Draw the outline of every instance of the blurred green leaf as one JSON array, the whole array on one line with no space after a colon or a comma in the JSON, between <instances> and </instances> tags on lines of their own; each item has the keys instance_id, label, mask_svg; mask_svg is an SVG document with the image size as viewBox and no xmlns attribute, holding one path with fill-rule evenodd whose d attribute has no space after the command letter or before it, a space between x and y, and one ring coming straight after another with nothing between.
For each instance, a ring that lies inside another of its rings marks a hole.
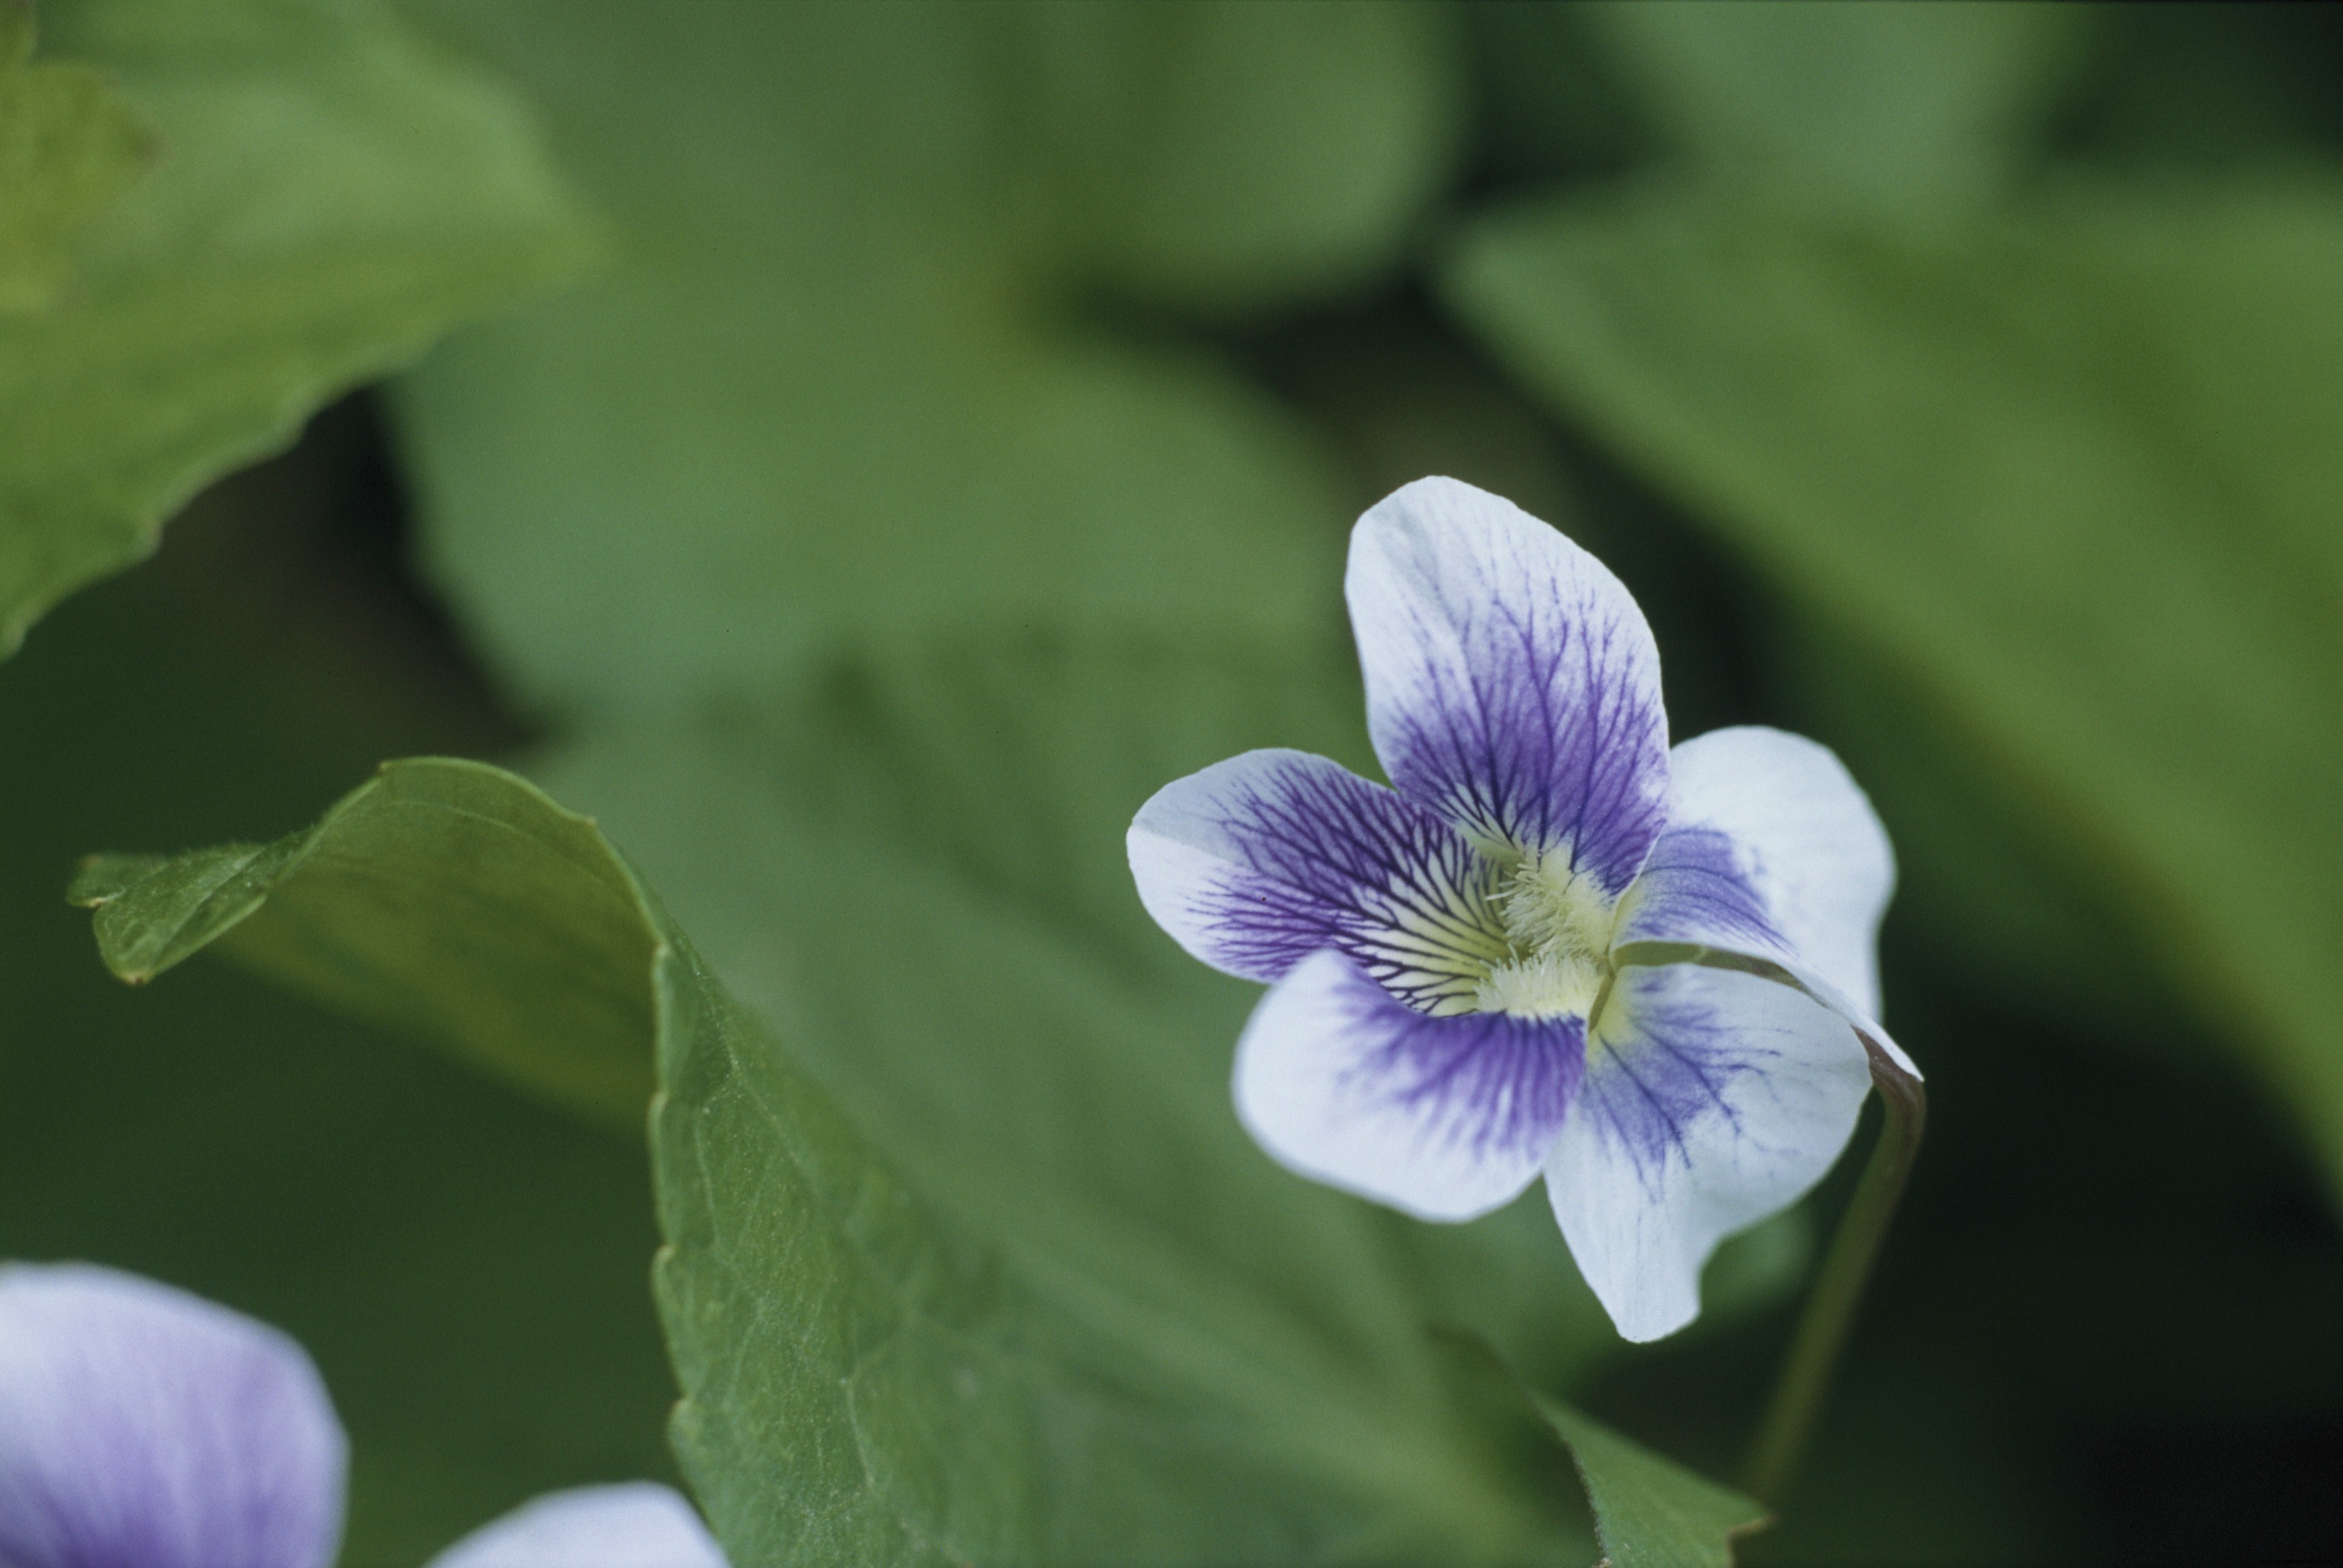
<instances>
[{"instance_id":1,"label":"blurred green leaf","mask_svg":"<svg viewBox=\"0 0 2343 1568\"><path fill-rule=\"evenodd\" d=\"M1648 111L1682 146L1727 183L1759 177L1786 187L1906 213L1925 213L1992 194L2094 22L2093 7L1996 0L1881 0L1857 5L1804 0L1750 5L1736 0L1604 0L1578 11L1614 64L1638 89Z\"/></svg>"},{"instance_id":2,"label":"blurred green leaf","mask_svg":"<svg viewBox=\"0 0 2343 1568\"><path fill-rule=\"evenodd\" d=\"M1272 3L1233 7L1188 0L1113 0L1083 6L1020 4L970 27L948 4L891 47L965 53L981 75L955 83L960 95L983 104L990 162L1034 161L1050 188L1011 173L1038 208L1030 261L1044 275L1071 285L1202 312L1248 312L1371 283L1397 259L1408 226L1450 171L1465 108L1448 23L1409 5L1356 4L1336 17L1313 4ZM1029 94L1022 106L1004 111L1004 93Z\"/></svg>"},{"instance_id":3,"label":"blurred green leaf","mask_svg":"<svg viewBox=\"0 0 2343 1568\"><path fill-rule=\"evenodd\" d=\"M1799 725L1829 738L1893 829L1899 871L1898 919L1953 972L1992 974L1996 1005L2028 1016L2044 1030L2077 1030L2147 1048L2192 1049L2202 1033L2190 1029L2185 995L2158 967L2117 885L2067 842L2059 824L1998 770L1996 757L1975 745L1968 729L1931 700L1871 640L1811 615L1785 612L1775 625L1772 663Z\"/></svg>"},{"instance_id":4,"label":"blurred green leaf","mask_svg":"<svg viewBox=\"0 0 2343 1568\"><path fill-rule=\"evenodd\" d=\"M1761 1527L1768 1521L1763 1505L1698 1475L1555 1400L1530 1391L1531 1403L1570 1451L1594 1513L1596 1529L1609 1568L1732 1568L1732 1540Z\"/></svg>"},{"instance_id":5,"label":"blurred green leaf","mask_svg":"<svg viewBox=\"0 0 2343 1568\"><path fill-rule=\"evenodd\" d=\"M287 440L308 412L337 390L409 359L443 329L576 266L584 235L519 108L489 80L425 48L371 5L280 0L230 6L193 0L74 0L44 11L49 48L100 65L121 82L163 149L154 170L84 226L70 253L75 286L47 310L0 317L0 651L63 594L151 550L163 518L206 480Z\"/></svg>"},{"instance_id":6,"label":"blurred green leaf","mask_svg":"<svg viewBox=\"0 0 2343 1568\"><path fill-rule=\"evenodd\" d=\"M720 0L694 5L416 3L414 10L536 89L566 164L611 216L623 264L592 286L456 340L400 384L398 405L429 530L427 558L507 676L540 703L655 707L682 693L774 682L842 634L1037 621L1283 628L1332 608L1342 501L1329 462L1298 421L1161 317L1167 307L1231 313L1368 281L1392 264L1455 143L1448 16L1423 6L1174 5L814 6Z\"/></svg>"},{"instance_id":7,"label":"blurred green leaf","mask_svg":"<svg viewBox=\"0 0 2343 1568\"><path fill-rule=\"evenodd\" d=\"M1606 206L1556 206L1491 223L1468 244L1448 282L1465 316L1537 386L1767 567L1794 596L1877 651L2008 799L2094 884L2211 1025L2249 1053L2343 1175L2343 920L2330 877L2343 849L2343 193L2322 182L2223 187L2064 188L2022 216L1929 238L1800 224L1654 191Z\"/></svg>"},{"instance_id":8,"label":"blurred green leaf","mask_svg":"<svg viewBox=\"0 0 2343 1568\"><path fill-rule=\"evenodd\" d=\"M333 807L317 825L270 846L231 845L174 858L101 856L85 862L68 896L94 908L101 954L117 977L142 983L224 936L227 953L276 979L365 1019L442 1042L508 1080L622 1128L640 1127L650 1091L649 1022L639 980L651 956L633 882L592 825L480 763L396 762Z\"/></svg>"},{"instance_id":9,"label":"blurred green leaf","mask_svg":"<svg viewBox=\"0 0 2343 1568\"><path fill-rule=\"evenodd\" d=\"M49 302L65 268L65 243L92 213L131 181L141 163L145 139L136 112L102 74L82 65L30 62L35 35L30 0L0 0L0 314L36 308Z\"/></svg>"}]
</instances>

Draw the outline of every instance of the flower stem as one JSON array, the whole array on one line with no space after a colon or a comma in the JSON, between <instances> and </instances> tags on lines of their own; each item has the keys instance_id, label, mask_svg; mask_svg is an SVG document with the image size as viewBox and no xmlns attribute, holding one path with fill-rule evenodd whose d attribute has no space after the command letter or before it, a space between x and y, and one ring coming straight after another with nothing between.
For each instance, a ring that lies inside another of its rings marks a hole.
<instances>
[{"instance_id":1,"label":"flower stem","mask_svg":"<svg viewBox=\"0 0 2343 1568\"><path fill-rule=\"evenodd\" d=\"M1885 1114L1875 1144L1815 1282L1744 1473L1743 1490L1760 1501L1774 1503L1798 1465L1835 1372L1851 1321L1908 1176L1926 1124L1926 1102L1924 1086L1867 1039L1864 1040L1875 1085L1879 1091Z\"/></svg>"}]
</instances>

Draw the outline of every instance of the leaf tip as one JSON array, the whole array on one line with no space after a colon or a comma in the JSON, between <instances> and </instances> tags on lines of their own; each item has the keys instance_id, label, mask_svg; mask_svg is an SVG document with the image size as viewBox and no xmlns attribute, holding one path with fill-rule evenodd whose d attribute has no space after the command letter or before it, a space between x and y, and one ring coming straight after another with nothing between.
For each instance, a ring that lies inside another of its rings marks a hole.
<instances>
[{"instance_id":1,"label":"leaf tip","mask_svg":"<svg viewBox=\"0 0 2343 1568\"><path fill-rule=\"evenodd\" d=\"M65 893L67 903L76 908L97 910L117 900L165 863L164 856L94 853L81 859Z\"/></svg>"}]
</instances>

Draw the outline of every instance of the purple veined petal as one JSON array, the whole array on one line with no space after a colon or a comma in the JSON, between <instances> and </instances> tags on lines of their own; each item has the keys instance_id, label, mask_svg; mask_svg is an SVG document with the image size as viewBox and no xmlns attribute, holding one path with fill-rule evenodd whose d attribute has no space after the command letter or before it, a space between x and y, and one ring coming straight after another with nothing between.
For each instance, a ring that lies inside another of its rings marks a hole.
<instances>
[{"instance_id":1,"label":"purple veined petal","mask_svg":"<svg viewBox=\"0 0 2343 1568\"><path fill-rule=\"evenodd\" d=\"M1895 883L1895 863L1886 834L1869 801L1833 752L1813 740L1775 729L1750 727L1717 730L1682 744L1672 752L1669 821L1624 910L1616 940L1697 943L1775 959L1801 973L1818 976L1829 990L1851 1002L1853 1017L1875 1018L1879 1010L1875 932Z\"/></svg>"},{"instance_id":2,"label":"purple veined petal","mask_svg":"<svg viewBox=\"0 0 2343 1568\"><path fill-rule=\"evenodd\" d=\"M273 1328L169 1286L99 1266L69 1263L0 1265L0 1562L11 1568L326 1568L339 1543L347 1461L345 1438L316 1367L295 1342Z\"/></svg>"},{"instance_id":3,"label":"purple veined petal","mask_svg":"<svg viewBox=\"0 0 2343 1568\"><path fill-rule=\"evenodd\" d=\"M1453 479L1429 477L1403 487L1364 514L1353 531L1345 588L1365 678L1372 740L1396 789L1474 835L1544 853L1569 845L1574 869L1592 873L1606 893L1616 896L1634 878L1664 824L1669 759L1656 647L1640 609L1613 573L1563 535L1504 500Z\"/></svg>"},{"instance_id":4,"label":"purple veined petal","mask_svg":"<svg viewBox=\"0 0 2343 1568\"><path fill-rule=\"evenodd\" d=\"M473 1532L432 1559L427 1568L727 1568L727 1559L689 1503L671 1488L654 1483L638 1483L578 1488L546 1494Z\"/></svg>"},{"instance_id":5,"label":"purple veined petal","mask_svg":"<svg viewBox=\"0 0 2343 1568\"><path fill-rule=\"evenodd\" d=\"M1313 952L1340 950L1388 989L1428 1009L1463 1006L1487 967L1507 956L1499 923L1488 906L1479 855L1436 815L1320 756L1273 749L1246 753L1167 786L1141 807L1127 836L1130 860L1141 900L1154 919L1197 959L1241 978L1273 983Z\"/></svg>"},{"instance_id":6,"label":"purple veined petal","mask_svg":"<svg viewBox=\"0 0 2343 1568\"><path fill-rule=\"evenodd\" d=\"M1671 826L1658 837L1645 867L1623 900L1614 938L1614 949L1631 943L1652 941L1711 947L1786 963L1796 959L1796 951L1776 921L1760 886L1753 853L1726 831L1708 825Z\"/></svg>"},{"instance_id":7,"label":"purple veined petal","mask_svg":"<svg viewBox=\"0 0 2343 1568\"><path fill-rule=\"evenodd\" d=\"M1795 1202L1830 1169L1852 1134L1870 1079L1865 1052L1849 1023L1795 986L1736 970L1682 964L1623 970L1596 1027L1583 1084L1545 1166L1549 1199L1580 1271L1624 1339L1643 1342L1673 1333L1698 1315L1700 1271L1720 1241Z\"/></svg>"},{"instance_id":8,"label":"purple veined petal","mask_svg":"<svg viewBox=\"0 0 2343 1568\"><path fill-rule=\"evenodd\" d=\"M1562 1125L1585 1061L1583 1019L1531 1020L1494 1011L1434 1018L1406 1008L1340 953L1327 950L1303 960L1262 999L1239 1040L1232 1087L1240 1119L1271 1156L1297 1172L1431 1221L1465 1221L1501 1206L1523 1191L1535 1176Z\"/></svg>"}]
</instances>

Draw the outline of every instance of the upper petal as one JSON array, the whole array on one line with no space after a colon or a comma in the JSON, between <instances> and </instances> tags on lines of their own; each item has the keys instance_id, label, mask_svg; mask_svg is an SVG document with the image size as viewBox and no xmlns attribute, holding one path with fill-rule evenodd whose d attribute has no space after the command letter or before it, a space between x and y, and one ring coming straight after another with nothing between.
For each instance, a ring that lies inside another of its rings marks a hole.
<instances>
[{"instance_id":1,"label":"upper petal","mask_svg":"<svg viewBox=\"0 0 2343 1568\"><path fill-rule=\"evenodd\" d=\"M1775 958L1812 972L1870 1018L1879 1011L1875 934L1895 882L1895 864L1886 834L1869 801L1834 753L1815 741L1773 729L1748 727L1716 730L1680 745L1672 752L1668 823L1623 912L1617 940L1693 942Z\"/></svg>"},{"instance_id":2,"label":"upper petal","mask_svg":"<svg viewBox=\"0 0 2343 1568\"><path fill-rule=\"evenodd\" d=\"M1353 535L1345 588L1365 678L1372 740L1395 787L1472 832L1543 852L1568 847L1574 869L1591 871L1613 896L1626 888L1663 825L1668 762L1656 645L1630 593L1604 566L1561 534L1508 502L1451 478L1426 478L1402 488L1363 515Z\"/></svg>"},{"instance_id":3,"label":"upper petal","mask_svg":"<svg viewBox=\"0 0 2343 1568\"><path fill-rule=\"evenodd\" d=\"M0 1266L0 1561L15 1568L74 1568L118 1563L151 1568L322 1568L332 1560L340 1534L347 1455L343 1433L315 1367L297 1343L268 1326L168 1286L95 1265Z\"/></svg>"},{"instance_id":4,"label":"upper petal","mask_svg":"<svg viewBox=\"0 0 2343 1568\"><path fill-rule=\"evenodd\" d=\"M1485 900L1476 851L1437 816L1322 758L1291 750L1260 750L1242 755L1165 787L1141 808L1128 834L1129 857L1141 900L1154 919L1196 957L1229 973L1274 982L1308 955L1331 947L1344 951L1383 985L1428 1005L1443 995L1469 995L1476 974L1505 953Z\"/></svg>"},{"instance_id":5,"label":"upper petal","mask_svg":"<svg viewBox=\"0 0 2343 1568\"><path fill-rule=\"evenodd\" d=\"M1338 952L1323 951L1300 963L1261 1000L1239 1041L1233 1089L1240 1118L1269 1153L1292 1170L1429 1220L1462 1221L1495 1209L1519 1193L1534 1178L1562 1125L1584 1061L1584 1020L1530 1020L1487 1012L1434 1018L1403 1006Z\"/></svg>"},{"instance_id":6,"label":"upper petal","mask_svg":"<svg viewBox=\"0 0 2343 1568\"><path fill-rule=\"evenodd\" d=\"M1744 972L1687 965L1624 969L1598 1024L1584 1081L1546 1165L1549 1198L1580 1271L1624 1338L1641 1342L1671 1333L1697 1316L1699 1271L1720 1240L1793 1203L1828 1171L1850 1137L1870 1081L1865 1054L1851 1024L1796 988Z\"/></svg>"},{"instance_id":7,"label":"upper petal","mask_svg":"<svg viewBox=\"0 0 2343 1568\"><path fill-rule=\"evenodd\" d=\"M579 1488L546 1494L473 1532L432 1559L428 1568L727 1568L727 1559L689 1503L670 1488L649 1482Z\"/></svg>"}]
</instances>

